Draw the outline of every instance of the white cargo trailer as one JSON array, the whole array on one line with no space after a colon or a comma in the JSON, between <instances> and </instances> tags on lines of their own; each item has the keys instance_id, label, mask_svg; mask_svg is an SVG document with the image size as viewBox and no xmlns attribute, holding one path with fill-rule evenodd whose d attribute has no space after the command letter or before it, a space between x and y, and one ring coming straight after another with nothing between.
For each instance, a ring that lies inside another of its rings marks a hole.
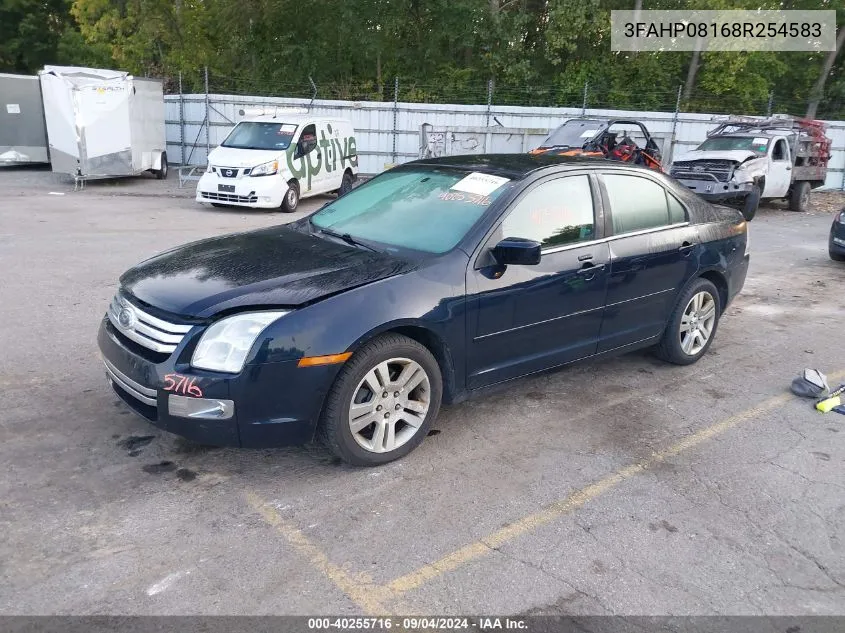
<instances>
[{"instance_id":1,"label":"white cargo trailer","mask_svg":"<svg viewBox=\"0 0 845 633\"><path fill-rule=\"evenodd\" d=\"M49 161L44 114L38 77L0 73L0 166L46 163Z\"/></svg>"},{"instance_id":2,"label":"white cargo trailer","mask_svg":"<svg viewBox=\"0 0 845 633\"><path fill-rule=\"evenodd\" d=\"M167 176L163 90L161 81L134 77L126 72L75 67L46 66L39 74L43 99L52 171L72 175L78 182L86 179L135 175L149 170L161 179Z\"/></svg>"}]
</instances>

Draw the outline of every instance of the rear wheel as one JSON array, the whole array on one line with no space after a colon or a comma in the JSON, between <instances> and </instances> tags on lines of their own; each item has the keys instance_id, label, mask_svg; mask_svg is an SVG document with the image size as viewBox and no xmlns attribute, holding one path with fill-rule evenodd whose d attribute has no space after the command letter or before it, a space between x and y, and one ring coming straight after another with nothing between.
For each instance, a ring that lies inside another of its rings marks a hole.
<instances>
[{"instance_id":1,"label":"rear wheel","mask_svg":"<svg viewBox=\"0 0 845 633\"><path fill-rule=\"evenodd\" d=\"M386 463L404 457L422 442L439 411L442 394L442 380L438 364L428 349L412 339L396 334L387 334L372 340L357 351L341 370L327 397L320 423L320 436L331 452L349 464L360 466L372 466Z\"/></svg>"},{"instance_id":2,"label":"rear wheel","mask_svg":"<svg viewBox=\"0 0 845 633\"><path fill-rule=\"evenodd\" d=\"M712 342L716 332L721 312L719 293L713 283L703 278L698 278L689 285L681 295L669 320L662 339L656 349L657 356L674 364L687 365L695 362L705 354Z\"/></svg>"},{"instance_id":3,"label":"rear wheel","mask_svg":"<svg viewBox=\"0 0 845 633\"><path fill-rule=\"evenodd\" d=\"M743 202L742 214L746 221L750 221L755 217L761 198L761 189L755 185L745 198Z\"/></svg>"},{"instance_id":4,"label":"rear wheel","mask_svg":"<svg viewBox=\"0 0 845 633\"><path fill-rule=\"evenodd\" d=\"M344 195L352 190L354 182L354 177L350 170L344 172L340 188L336 191L339 197Z\"/></svg>"},{"instance_id":5,"label":"rear wheel","mask_svg":"<svg viewBox=\"0 0 845 633\"><path fill-rule=\"evenodd\" d=\"M789 205L790 210L797 212L806 212L809 206L810 192L811 190L810 183L806 181L795 182L790 192Z\"/></svg>"},{"instance_id":6,"label":"rear wheel","mask_svg":"<svg viewBox=\"0 0 845 633\"><path fill-rule=\"evenodd\" d=\"M282 212L290 213L294 212L297 208L300 196L300 192L298 183L295 179L288 182L288 189L284 196L281 208Z\"/></svg>"}]
</instances>

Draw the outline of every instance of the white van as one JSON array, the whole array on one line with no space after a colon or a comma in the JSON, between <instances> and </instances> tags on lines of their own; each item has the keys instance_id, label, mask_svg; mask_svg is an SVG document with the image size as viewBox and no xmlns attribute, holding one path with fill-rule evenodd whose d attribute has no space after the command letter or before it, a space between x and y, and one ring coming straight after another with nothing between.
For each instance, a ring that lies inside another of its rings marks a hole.
<instances>
[{"instance_id":1,"label":"white van","mask_svg":"<svg viewBox=\"0 0 845 633\"><path fill-rule=\"evenodd\" d=\"M209 154L208 167L197 185L196 202L209 202L215 206L239 206L279 209L286 212L294 212L301 198L331 192L342 194L352 188L358 173L358 158L354 131L349 120L316 117L300 114L290 115L280 111L274 114L254 117L239 122L222 143Z\"/></svg>"}]
</instances>

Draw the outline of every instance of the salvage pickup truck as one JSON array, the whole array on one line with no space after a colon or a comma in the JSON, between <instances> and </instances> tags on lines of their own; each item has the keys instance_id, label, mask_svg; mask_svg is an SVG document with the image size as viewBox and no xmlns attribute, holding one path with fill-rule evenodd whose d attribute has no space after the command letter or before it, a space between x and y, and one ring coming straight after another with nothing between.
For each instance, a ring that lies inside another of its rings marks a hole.
<instances>
[{"instance_id":1,"label":"salvage pickup truck","mask_svg":"<svg viewBox=\"0 0 845 633\"><path fill-rule=\"evenodd\" d=\"M803 212L807 209L811 189L824 185L830 156L831 140L825 136L825 124L820 121L777 116L767 119L733 118L723 121L707 135L707 139L694 150L679 157L671 166L670 174L704 199L739 204L747 221L753 218L762 199L788 199L790 210Z\"/></svg>"}]
</instances>

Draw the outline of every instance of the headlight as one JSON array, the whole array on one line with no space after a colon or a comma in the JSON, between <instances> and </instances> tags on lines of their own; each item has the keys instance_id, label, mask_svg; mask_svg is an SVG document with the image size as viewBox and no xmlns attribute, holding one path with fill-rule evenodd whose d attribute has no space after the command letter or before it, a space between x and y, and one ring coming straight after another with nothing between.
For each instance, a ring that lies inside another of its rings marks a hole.
<instances>
[{"instance_id":1,"label":"headlight","mask_svg":"<svg viewBox=\"0 0 845 633\"><path fill-rule=\"evenodd\" d=\"M842 210L844 211L841 211L838 217L838 222L841 223L845 224L845 209Z\"/></svg>"},{"instance_id":2,"label":"headlight","mask_svg":"<svg viewBox=\"0 0 845 633\"><path fill-rule=\"evenodd\" d=\"M197 368L230 373L239 373L243 367L248 353L258 337L266 327L290 311L273 311L271 312L257 312L237 314L214 323L204 332L193 354L191 365Z\"/></svg>"},{"instance_id":3,"label":"headlight","mask_svg":"<svg viewBox=\"0 0 845 633\"><path fill-rule=\"evenodd\" d=\"M276 174L278 171L278 160L274 160L257 166L253 168L250 172L250 176L263 176Z\"/></svg>"},{"instance_id":4,"label":"headlight","mask_svg":"<svg viewBox=\"0 0 845 633\"><path fill-rule=\"evenodd\" d=\"M210 163L209 163L206 170L206 173L211 173L215 170L214 169Z\"/></svg>"}]
</instances>

